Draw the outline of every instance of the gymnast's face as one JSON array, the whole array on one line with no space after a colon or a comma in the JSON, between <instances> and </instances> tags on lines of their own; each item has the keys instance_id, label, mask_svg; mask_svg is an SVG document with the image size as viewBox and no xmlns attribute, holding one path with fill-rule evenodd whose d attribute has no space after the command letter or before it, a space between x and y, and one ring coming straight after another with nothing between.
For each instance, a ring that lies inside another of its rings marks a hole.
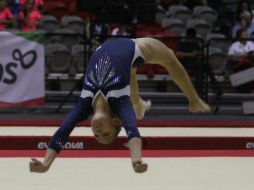
<instances>
[{"instance_id":1,"label":"gymnast's face","mask_svg":"<svg viewBox=\"0 0 254 190\"><path fill-rule=\"evenodd\" d=\"M111 118L113 117L112 116L106 113L97 113L92 117L91 124L92 130L95 137L98 142L104 144L108 144L112 143L115 139L118 133L117 134L116 124L117 124L115 120Z\"/></svg>"}]
</instances>

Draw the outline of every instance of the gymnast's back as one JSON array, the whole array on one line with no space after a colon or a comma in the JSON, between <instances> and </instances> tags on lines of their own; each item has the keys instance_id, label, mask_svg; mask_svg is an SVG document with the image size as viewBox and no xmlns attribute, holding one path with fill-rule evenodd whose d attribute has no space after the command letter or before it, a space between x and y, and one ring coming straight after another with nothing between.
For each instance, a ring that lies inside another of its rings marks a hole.
<instances>
[{"instance_id":1,"label":"gymnast's back","mask_svg":"<svg viewBox=\"0 0 254 190\"><path fill-rule=\"evenodd\" d=\"M89 91L94 94L100 90L106 97L109 91L116 90L120 90L126 88L130 83L130 76L131 68L136 61L137 60L143 64L142 57L138 56L137 46L133 40L125 38L119 38L115 40L109 40L105 42L105 43L98 47L91 57L85 74L84 89Z\"/></svg>"}]
</instances>

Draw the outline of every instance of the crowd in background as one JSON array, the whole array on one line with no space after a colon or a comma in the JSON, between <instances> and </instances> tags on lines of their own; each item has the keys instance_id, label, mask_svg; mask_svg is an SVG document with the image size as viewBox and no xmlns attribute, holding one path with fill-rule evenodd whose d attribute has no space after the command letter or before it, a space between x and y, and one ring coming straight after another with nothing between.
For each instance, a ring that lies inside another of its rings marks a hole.
<instances>
[{"instance_id":1,"label":"crowd in background","mask_svg":"<svg viewBox=\"0 0 254 190\"><path fill-rule=\"evenodd\" d=\"M217 33L225 35L228 39L238 39L233 42L229 48L227 69L233 73L253 66L254 58L254 44L253 40L243 40L242 38L254 38L254 1L248 0L243 0L233 1L232 6L229 2L227 6L223 4L226 0L156 0L157 6L157 12L164 12L167 18L171 16L169 8L174 5L182 5L193 11L198 6L208 6L217 12L217 18L211 25L211 33ZM45 4L48 1L40 0L0 0L0 31L12 28L25 32L35 30L43 27L40 21L43 17L43 15L47 15L49 13L45 9ZM129 36L157 34L161 36L166 35L174 35L174 33L165 30L161 24L149 24L152 26L144 26L142 31L141 26L137 26L137 23L125 24L106 23L97 18L95 14L88 17L82 18L85 24L84 33L88 39L95 35L98 36L93 43L102 43L108 35L123 36ZM195 71L196 81L196 86L200 86L201 81L200 73L202 73L202 68L199 67L201 47L196 42L196 44L190 41L185 41L178 44L178 46L174 49L184 65L187 69L191 69ZM182 36L192 37L194 38L199 37L195 28L190 27L186 29ZM217 84L212 70L209 66L205 68L213 84L213 88L217 88ZM76 7L74 0L70 7L71 7L71 14L75 14ZM151 33L149 27L153 30L155 28L156 33ZM230 8L230 6L237 7L234 9Z\"/></svg>"},{"instance_id":2,"label":"crowd in background","mask_svg":"<svg viewBox=\"0 0 254 190\"><path fill-rule=\"evenodd\" d=\"M192 10L197 6L203 5L204 6L208 6L217 11L218 15L218 19L213 23L213 29L215 32L219 32L223 33L227 36L235 38L238 30L241 29L245 29L248 35L249 36L254 35L254 19L253 15L254 11L254 1L246 0L239 0L238 3L236 13L229 9L223 6L223 0L156 0L157 4L157 11L164 11L170 16L169 7L173 5L183 5ZM39 21L42 17L43 14L49 14L44 10L45 0L0 0L0 30L3 30L7 28L16 28L22 31L26 31L33 30L39 27L40 22ZM85 21L90 25L89 33L92 33L106 35L133 35L133 29L131 25L119 25L115 27L110 23L102 23L94 16Z\"/></svg>"},{"instance_id":3,"label":"crowd in background","mask_svg":"<svg viewBox=\"0 0 254 190\"><path fill-rule=\"evenodd\" d=\"M18 0L0 0L0 30L3 30L9 28L13 28L18 29L23 32L27 32L31 30L35 30L39 25L39 21L42 17L41 11L43 7L44 3L44 0L22 0L16 1Z\"/></svg>"}]
</instances>

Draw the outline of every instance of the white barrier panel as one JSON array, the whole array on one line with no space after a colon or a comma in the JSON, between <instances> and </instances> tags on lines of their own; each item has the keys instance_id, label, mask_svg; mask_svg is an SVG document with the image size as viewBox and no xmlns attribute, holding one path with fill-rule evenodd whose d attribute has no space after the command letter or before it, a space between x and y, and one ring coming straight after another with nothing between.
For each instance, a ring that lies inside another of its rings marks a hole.
<instances>
[{"instance_id":1,"label":"white barrier panel","mask_svg":"<svg viewBox=\"0 0 254 190\"><path fill-rule=\"evenodd\" d=\"M235 87L239 86L248 82L250 82L254 80L254 67L247 69L243 71L238 72L229 76L230 80L231 83L233 87Z\"/></svg>"},{"instance_id":2,"label":"white barrier panel","mask_svg":"<svg viewBox=\"0 0 254 190\"><path fill-rule=\"evenodd\" d=\"M42 34L32 33L19 33L15 34L7 32L0 32L0 107L6 106L31 105L35 105L42 104L44 101L45 92L44 77L44 67L45 63L44 56L44 46L38 43L42 38Z\"/></svg>"}]
</instances>

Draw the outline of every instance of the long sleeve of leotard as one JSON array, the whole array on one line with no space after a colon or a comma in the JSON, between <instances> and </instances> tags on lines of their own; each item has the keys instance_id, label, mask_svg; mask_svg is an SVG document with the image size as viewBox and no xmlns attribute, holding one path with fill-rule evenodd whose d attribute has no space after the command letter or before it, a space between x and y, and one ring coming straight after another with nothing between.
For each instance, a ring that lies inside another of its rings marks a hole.
<instances>
[{"instance_id":1,"label":"long sleeve of leotard","mask_svg":"<svg viewBox=\"0 0 254 190\"><path fill-rule=\"evenodd\" d=\"M67 141L71 132L72 132L76 125L78 123L88 118L88 117L92 112L92 106L91 104L92 98L80 98L77 104L74 108L68 115L62 124L59 128L55 133L51 139L49 143L48 148L50 148L54 150L59 153Z\"/></svg>"},{"instance_id":2,"label":"long sleeve of leotard","mask_svg":"<svg viewBox=\"0 0 254 190\"><path fill-rule=\"evenodd\" d=\"M111 97L108 99L109 105L110 103L111 108L117 115L121 120L124 128L126 132L128 138L128 142L131 138L136 137L140 137L140 135L139 131L137 127L136 121L136 117L131 101L129 96L121 96L123 97L115 98Z\"/></svg>"}]
</instances>

